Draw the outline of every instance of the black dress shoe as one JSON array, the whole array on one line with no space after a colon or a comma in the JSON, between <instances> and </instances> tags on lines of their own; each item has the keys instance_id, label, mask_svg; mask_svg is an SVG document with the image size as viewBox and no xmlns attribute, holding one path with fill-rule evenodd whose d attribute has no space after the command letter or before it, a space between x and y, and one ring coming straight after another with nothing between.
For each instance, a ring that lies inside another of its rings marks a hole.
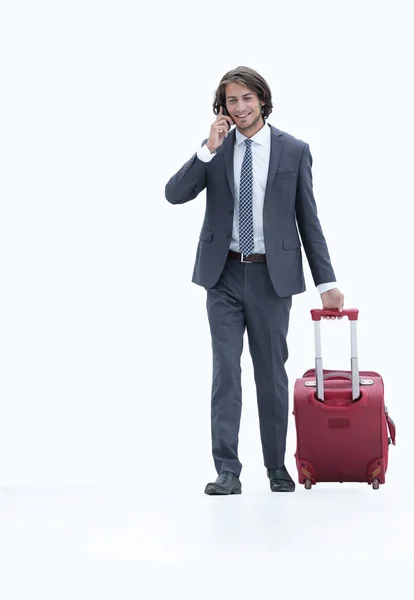
<instances>
[{"instance_id":1,"label":"black dress shoe","mask_svg":"<svg viewBox=\"0 0 414 600\"><path fill-rule=\"evenodd\" d=\"M295 484L284 465L282 468L274 470L275 469L267 469L267 473L270 480L270 487L272 492L293 492L295 489Z\"/></svg>"},{"instance_id":2,"label":"black dress shoe","mask_svg":"<svg viewBox=\"0 0 414 600\"><path fill-rule=\"evenodd\" d=\"M242 494L242 489L241 483L239 477L230 472L222 472L217 478L215 482L208 483L205 489L205 493L209 495L221 495Z\"/></svg>"}]
</instances>

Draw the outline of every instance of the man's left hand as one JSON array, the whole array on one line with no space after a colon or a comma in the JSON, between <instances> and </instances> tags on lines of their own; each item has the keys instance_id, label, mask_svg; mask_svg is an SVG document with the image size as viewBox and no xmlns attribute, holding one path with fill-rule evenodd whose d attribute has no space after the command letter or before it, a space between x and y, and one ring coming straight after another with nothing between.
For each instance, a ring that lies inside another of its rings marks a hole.
<instances>
[{"instance_id":1,"label":"man's left hand","mask_svg":"<svg viewBox=\"0 0 414 600\"><path fill-rule=\"evenodd\" d=\"M324 309L337 309L340 311L342 311L344 304L344 296L338 288L333 288L321 294L322 305ZM342 316L336 317L334 316L321 317L334 320L338 317L339 320L343 318Z\"/></svg>"}]
</instances>

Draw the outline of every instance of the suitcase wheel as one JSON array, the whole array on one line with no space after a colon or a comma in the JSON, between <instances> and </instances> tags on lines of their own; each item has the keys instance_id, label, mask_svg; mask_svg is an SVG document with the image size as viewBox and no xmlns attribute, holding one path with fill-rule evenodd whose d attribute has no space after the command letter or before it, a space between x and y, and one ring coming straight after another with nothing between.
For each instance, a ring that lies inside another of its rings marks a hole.
<instances>
[{"instance_id":1,"label":"suitcase wheel","mask_svg":"<svg viewBox=\"0 0 414 600\"><path fill-rule=\"evenodd\" d=\"M310 490L312 487L312 483L310 479L308 477L306 480L305 478L304 486L306 490Z\"/></svg>"},{"instance_id":2,"label":"suitcase wheel","mask_svg":"<svg viewBox=\"0 0 414 600\"><path fill-rule=\"evenodd\" d=\"M372 487L374 490L378 490L380 486L379 480L375 478L375 479L372 480Z\"/></svg>"}]
</instances>

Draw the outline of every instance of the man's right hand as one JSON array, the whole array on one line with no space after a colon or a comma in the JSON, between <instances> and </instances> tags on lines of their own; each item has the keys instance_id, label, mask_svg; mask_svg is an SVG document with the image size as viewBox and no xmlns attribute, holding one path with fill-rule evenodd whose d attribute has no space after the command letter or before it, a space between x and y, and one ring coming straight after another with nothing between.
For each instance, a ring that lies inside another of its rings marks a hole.
<instances>
[{"instance_id":1,"label":"man's right hand","mask_svg":"<svg viewBox=\"0 0 414 600\"><path fill-rule=\"evenodd\" d=\"M217 148L221 146L230 129L233 124L232 119L228 116L223 114L223 108L224 107L220 106L219 112L213 124L211 125L210 134L206 145L210 152L212 153L216 152Z\"/></svg>"}]
</instances>

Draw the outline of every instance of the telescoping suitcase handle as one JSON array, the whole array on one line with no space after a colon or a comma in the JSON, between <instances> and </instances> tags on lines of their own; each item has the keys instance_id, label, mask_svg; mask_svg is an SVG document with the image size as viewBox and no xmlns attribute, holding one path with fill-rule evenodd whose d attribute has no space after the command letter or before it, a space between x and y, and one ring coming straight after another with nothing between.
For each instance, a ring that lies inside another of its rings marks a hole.
<instances>
[{"instance_id":1,"label":"telescoping suitcase handle","mask_svg":"<svg viewBox=\"0 0 414 600\"><path fill-rule=\"evenodd\" d=\"M353 401L357 400L360 395L360 389L359 372L357 350L357 331L356 329L359 311L354 308L341 310L335 309L313 309L310 311L314 322L315 338L315 367L317 394L318 400L324 401L324 384L320 325L321 317L326 316L347 316L350 322L351 342L351 367L352 397Z\"/></svg>"}]
</instances>

